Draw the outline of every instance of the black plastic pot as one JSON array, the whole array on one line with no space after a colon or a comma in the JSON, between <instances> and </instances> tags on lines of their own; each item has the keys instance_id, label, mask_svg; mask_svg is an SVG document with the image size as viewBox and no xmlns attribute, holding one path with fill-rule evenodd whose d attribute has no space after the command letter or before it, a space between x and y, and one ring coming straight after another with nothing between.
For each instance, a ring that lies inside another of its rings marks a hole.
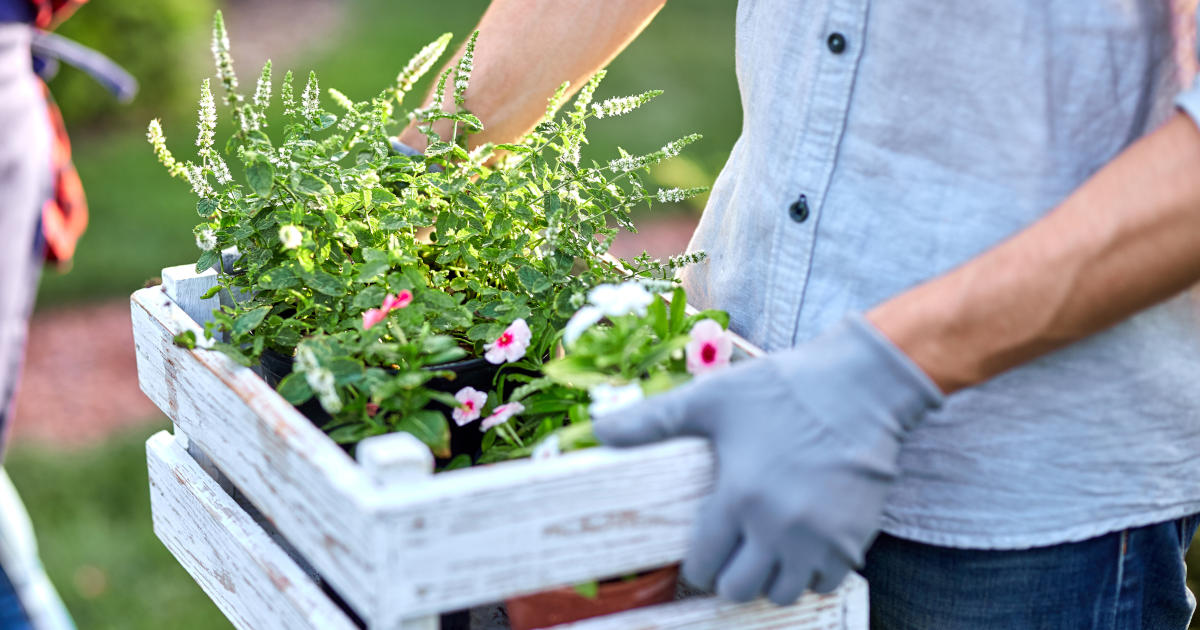
<instances>
[{"instance_id":1,"label":"black plastic pot","mask_svg":"<svg viewBox=\"0 0 1200 630\"><path fill-rule=\"evenodd\" d=\"M426 369L441 371L449 371L455 374L455 379L434 378L426 384L431 389L452 394L467 386L486 392L491 389L493 380L500 366L491 364L481 357L430 366ZM474 460L479 456L483 435L476 421L461 427L449 421L451 455L467 454ZM286 356L267 348L262 354L260 361L260 374L273 387L294 370L294 357ZM316 400L312 398L296 408L320 427L332 418ZM449 420L452 409L438 402L433 402L429 408L444 412ZM439 464L446 464L449 460L438 459Z\"/></svg>"}]
</instances>

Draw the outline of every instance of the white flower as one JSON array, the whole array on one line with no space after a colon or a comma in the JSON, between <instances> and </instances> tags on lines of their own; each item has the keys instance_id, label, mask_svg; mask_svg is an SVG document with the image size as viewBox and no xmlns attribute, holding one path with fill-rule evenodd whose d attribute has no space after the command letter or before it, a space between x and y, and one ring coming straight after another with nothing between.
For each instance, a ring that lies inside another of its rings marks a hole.
<instances>
[{"instance_id":1,"label":"white flower","mask_svg":"<svg viewBox=\"0 0 1200 630\"><path fill-rule=\"evenodd\" d=\"M641 166L641 159L627 155L610 161L609 166L614 172L620 173L624 173L635 170Z\"/></svg>"},{"instance_id":2,"label":"white flower","mask_svg":"<svg viewBox=\"0 0 1200 630\"><path fill-rule=\"evenodd\" d=\"M572 345L585 331L598 322L604 317L604 312L599 308L595 306L585 306L575 312L564 327L563 340L564 344L568 346Z\"/></svg>"},{"instance_id":3,"label":"white flower","mask_svg":"<svg viewBox=\"0 0 1200 630\"><path fill-rule=\"evenodd\" d=\"M634 313L645 315L647 306L652 303L654 296L650 293L639 283L635 281L629 281L619 285L603 284L594 287L589 293L588 297L590 303L598 307L608 316L618 316Z\"/></svg>"},{"instance_id":4,"label":"white flower","mask_svg":"<svg viewBox=\"0 0 1200 630\"><path fill-rule=\"evenodd\" d=\"M322 406L330 413L336 413L342 409L342 403L335 388L335 378L331 371L321 366L305 373L306 380L311 388L317 395Z\"/></svg>"},{"instance_id":5,"label":"white flower","mask_svg":"<svg viewBox=\"0 0 1200 630\"><path fill-rule=\"evenodd\" d=\"M607 384L599 384L589 388L588 392L592 402L589 406L589 412L593 419L608 415L637 403L643 399L644 395L640 385L636 382L621 386L615 386Z\"/></svg>"},{"instance_id":6,"label":"white flower","mask_svg":"<svg viewBox=\"0 0 1200 630\"><path fill-rule=\"evenodd\" d=\"M303 234L295 225L287 224L279 227L279 237L283 247L286 249L294 249L300 246L303 240Z\"/></svg>"},{"instance_id":7,"label":"white flower","mask_svg":"<svg viewBox=\"0 0 1200 630\"><path fill-rule=\"evenodd\" d=\"M562 454L559 436L553 433L540 443L532 450L531 459L536 460L541 460L548 459L559 456Z\"/></svg>"},{"instance_id":8,"label":"white flower","mask_svg":"<svg viewBox=\"0 0 1200 630\"><path fill-rule=\"evenodd\" d=\"M315 117L319 109L319 84L315 73L311 72L301 96L301 115L307 119L311 119Z\"/></svg>"},{"instance_id":9,"label":"white flower","mask_svg":"<svg viewBox=\"0 0 1200 630\"><path fill-rule=\"evenodd\" d=\"M300 344L296 350L295 365L297 370L307 373L319 368L319 364L315 354L307 344Z\"/></svg>"},{"instance_id":10,"label":"white flower","mask_svg":"<svg viewBox=\"0 0 1200 630\"><path fill-rule=\"evenodd\" d=\"M201 95L198 112L197 122L198 132L196 145L204 149L211 149L214 141L214 135L217 119L214 99L208 78L203 80L201 88Z\"/></svg>"},{"instance_id":11,"label":"white flower","mask_svg":"<svg viewBox=\"0 0 1200 630\"><path fill-rule=\"evenodd\" d=\"M195 237L196 246L203 251L209 251L215 248L217 244L217 239L214 230L208 226L196 232Z\"/></svg>"},{"instance_id":12,"label":"white flower","mask_svg":"<svg viewBox=\"0 0 1200 630\"><path fill-rule=\"evenodd\" d=\"M657 198L661 203L674 202L680 202L684 200L686 192L679 188L662 189L660 188L657 193Z\"/></svg>"},{"instance_id":13,"label":"white flower","mask_svg":"<svg viewBox=\"0 0 1200 630\"><path fill-rule=\"evenodd\" d=\"M492 413L481 422L480 431L486 431L493 427L506 422L515 415L522 413L525 409L524 405L519 402L510 402L499 406L494 409Z\"/></svg>"}]
</instances>

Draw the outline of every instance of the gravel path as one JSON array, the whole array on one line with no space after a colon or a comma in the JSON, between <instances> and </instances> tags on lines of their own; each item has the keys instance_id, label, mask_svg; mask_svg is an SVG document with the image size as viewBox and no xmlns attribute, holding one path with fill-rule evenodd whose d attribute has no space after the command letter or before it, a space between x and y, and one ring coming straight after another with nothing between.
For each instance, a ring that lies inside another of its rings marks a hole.
<instances>
[{"instance_id":1,"label":"gravel path","mask_svg":"<svg viewBox=\"0 0 1200 630\"><path fill-rule=\"evenodd\" d=\"M140 391L137 381L128 299L120 299L105 303L37 313L32 321L26 363L17 397L13 431L14 441L34 442L68 448L92 444L123 428L163 422L161 413ZM625 257L637 255L644 249L654 256L663 257L682 252L695 226L695 218L690 215L670 215L643 222L638 235L623 233L614 244L613 253Z\"/></svg>"}]
</instances>

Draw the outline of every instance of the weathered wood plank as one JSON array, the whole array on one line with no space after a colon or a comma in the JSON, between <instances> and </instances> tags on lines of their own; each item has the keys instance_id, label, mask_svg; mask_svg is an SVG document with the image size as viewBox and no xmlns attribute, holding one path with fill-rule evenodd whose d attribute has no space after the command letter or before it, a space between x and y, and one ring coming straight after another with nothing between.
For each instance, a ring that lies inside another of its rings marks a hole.
<instances>
[{"instance_id":1,"label":"weathered wood plank","mask_svg":"<svg viewBox=\"0 0 1200 630\"><path fill-rule=\"evenodd\" d=\"M234 625L245 630L353 630L356 626L321 591L220 488L165 431L147 441L147 451L153 520L156 534Z\"/></svg>"},{"instance_id":2,"label":"weathered wood plank","mask_svg":"<svg viewBox=\"0 0 1200 630\"><path fill-rule=\"evenodd\" d=\"M710 597L692 599L555 626L552 630L726 630L733 628L742 630L868 630L865 606L866 582L860 577L852 574L837 591L826 595L809 594L792 606L777 607L762 599L748 604L737 604Z\"/></svg>"},{"instance_id":3,"label":"weathered wood plank","mask_svg":"<svg viewBox=\"0 0 1200 630\"><path fill-rule=\"evenodd\" d=\"M356 498L355 489L371 487L360 468L338 447L255 374L216 352L175 347L173 335L197 325L157 287L135 292L132 301L132 316L140 382L143 391L186 433L191 443L213 459L217 466L365 619L373 619L371 606L377 601L375 584L377 553L369 544L368 525L371 517Z\"/></svg>"}]
</instances>

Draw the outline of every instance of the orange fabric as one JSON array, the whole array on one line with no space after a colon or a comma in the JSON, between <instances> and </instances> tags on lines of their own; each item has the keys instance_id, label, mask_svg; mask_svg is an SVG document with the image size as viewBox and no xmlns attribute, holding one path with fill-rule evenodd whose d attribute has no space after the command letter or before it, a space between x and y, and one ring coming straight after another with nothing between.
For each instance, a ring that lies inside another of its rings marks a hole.
<instances>
[{"instance_id":1,"label":"orange fabric","mask_svg":"<svg viewBox=\"0 0 1200 630\"><path fill-rule=\"evenodd\" d=\"M68 17L81 5L87 2L87 0L31 0L35 10L35 26L42 29L51 29L55 27Z\"/></svg>"},{"instance_id":2,"label":"orange fabric","mask_svg":"<svg viewBox=\"0 0 1200 630\"><path fill-rule=\"evenodd\" d=\"M70 144L61 114L46 89L46 93L49 118L54 129L52 156L52 167L55 181L53 197L44 204L42 212L42 230L46 245L46 259L63 267L68 266L75 250L76 243L85 231L88 221L87 205L81 181L71 159Z\"/></svg>"}]
</instances>

